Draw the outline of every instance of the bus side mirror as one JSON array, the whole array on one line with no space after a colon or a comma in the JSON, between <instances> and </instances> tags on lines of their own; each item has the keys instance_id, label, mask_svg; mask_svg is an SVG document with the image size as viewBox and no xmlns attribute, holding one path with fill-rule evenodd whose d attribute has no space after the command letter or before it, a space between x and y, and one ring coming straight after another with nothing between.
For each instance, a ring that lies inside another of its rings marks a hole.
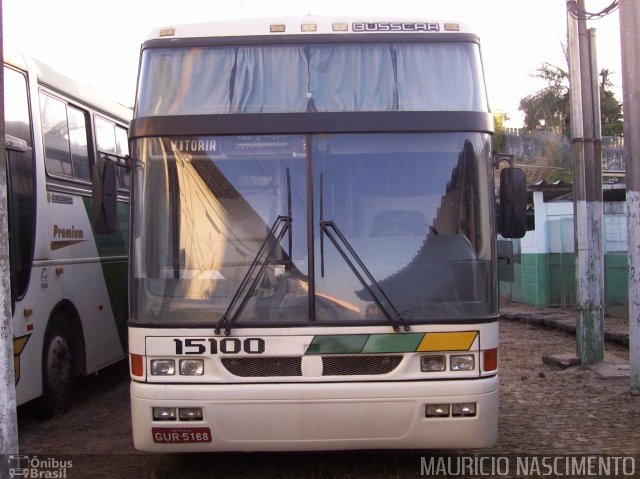
<instances>
[{"instance_id":1,"label":"bus side mirror","mask_svg":"<svg viewBox=\"0 0 640 479\"><path fill-rule=\"evenodd\" d=\"M500 203L498 209L497 221L498 231L504 238L521 238L526 234L527 228L527 220L526 207L527 203L526 180L525 171L519 168L508 167L501 170L500 175Z\"/></svg>"},{"instance_id":2,"label":"bus side mirror","mask_svg":"<svg viewBox=\"0 0 640 479\"><path fill-rule=\"evenodd\" d=\"M102 159L92 166L92 170L93 212L93 227L95 232L105 234L117 232L117 200L115 166L113 161L106 159Z\"/></svg>"}]
</instances>

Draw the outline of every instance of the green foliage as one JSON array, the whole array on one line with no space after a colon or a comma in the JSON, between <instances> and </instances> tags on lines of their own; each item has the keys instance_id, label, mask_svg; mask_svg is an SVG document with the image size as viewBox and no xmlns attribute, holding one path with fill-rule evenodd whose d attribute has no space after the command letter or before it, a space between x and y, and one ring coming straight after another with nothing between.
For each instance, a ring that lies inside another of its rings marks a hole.
<instances>
[{"instance_id":1,"label":"green foliage","mask_svg":"<svg viewBox=\"0 0 640 479\"><path fill-rule=\"evenodd\" d=\"M600 85L601 112L602 128L602 134L605 136L623 136L623 112L621 103L615 97L611 89L613 85L609 78L610 73L608 69L603 69L600 73L601 80Z\"/></svg>"},{"instance_id":2,"label":"green foliage","mask_svg":"<svg viewBox=\"0 0 640 479\"><path fill-rule=\"evenodd\" d=\"M570 136L570 115L569 76L567 70L548 63L543 63L532 76L542 79L548 84L545 88L521 99L519 109L525 113L524 129L531 131L551 131L561 133L566 136ZM609 78L610 74L609 70L603 69L600 73L601 124L604 136L621 136L623 131L622 106L616 99L611 89L612 84Z\"/></svg>"},{"instance_id":3,"label":"green foliage","mask_svg":"<svg viewBox=\"0 0 640 479\"><path fill-rule=\"evenodd\" d=\"M494 129L495 131L493 139L493 147L494 151L500 151L504 150L505 144L505 134L504 123L510 119L507 114L501 111L497 111L493 113L494 125Z\"/></svg>"},{"instance_id":4,"label":"green foliage","mask_svg":"<svg viewBox=\"0 0 640 479\"><path fill-rule=\"evenodd\" d=\"M533 94L521 99L519 109L525 113L524 124L525 130L535 131L540 130L567 133L569 121L569 98L568 75L566 71L548 63L543 63L533 76L547 81L547 87Z\"/></svg>"}]
</instances>

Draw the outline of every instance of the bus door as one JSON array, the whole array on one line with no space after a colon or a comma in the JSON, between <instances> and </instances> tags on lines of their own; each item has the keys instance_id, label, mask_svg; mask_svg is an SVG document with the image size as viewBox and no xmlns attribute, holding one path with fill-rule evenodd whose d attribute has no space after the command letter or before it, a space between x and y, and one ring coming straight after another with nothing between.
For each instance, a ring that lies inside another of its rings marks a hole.
<instances>
[{"instance_id":1,"label":"bus door","mask_svg":"<svg viewBox=\"0 0 640 479\"><path fill-rule=\"evenodd\" d=\"M15 302L24 296L28 287L31 272L35 230L34 229L35 201L33 182L33 170L28 148L26 142L6 134L5 140L7 175L7 186L8 194L7 201L10 261L12 316L15 310Z\"/></svg>"}]
</instances>

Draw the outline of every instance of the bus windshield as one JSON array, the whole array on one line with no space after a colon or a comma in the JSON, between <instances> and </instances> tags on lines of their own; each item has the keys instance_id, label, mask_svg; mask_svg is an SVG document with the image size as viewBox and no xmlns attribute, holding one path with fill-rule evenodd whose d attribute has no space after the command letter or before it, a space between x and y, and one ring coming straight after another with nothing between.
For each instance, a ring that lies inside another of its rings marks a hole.
<instances>
[{"instance_id":1,"label":"bus windshield","mask_svg":"<svg viewBox=\"0 0 640 479\"><path fill-rule=\"evenodd\" d=\"M169 137L142 138L134 141L137 164L134 173L136 191L133 278L134 321L155 324L217 324L237 301L235 326L384 323L388 320L386 305L372 297L378 287L407 324L443 320L469 320L496 314L495 279L492 265L493 183L489 166L490 136L482 133L346 133L338 134Z\"/></svg>"},{"instance_id":2,"label":"bus windshield","mask_svg":"<svg viewBox=\"0 0 640 479\"><path fill-rule=\"evenodd\" d=\"M268 113L369 111L488 111L480 61L479 45L468 42L434 42L430 43L280 45L217 46L174 48L150 48L143 51L135 117L178 115Z\"/></svg>"}]
</instances>

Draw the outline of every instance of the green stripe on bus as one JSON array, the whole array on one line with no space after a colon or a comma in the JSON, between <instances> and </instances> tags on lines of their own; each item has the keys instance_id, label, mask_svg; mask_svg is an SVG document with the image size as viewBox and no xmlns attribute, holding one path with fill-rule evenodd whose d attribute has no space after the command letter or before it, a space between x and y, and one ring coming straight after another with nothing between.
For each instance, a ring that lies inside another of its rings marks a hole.
<instances>
[{"instance_id":1,"label":"green stripe on bus","mask_svg":"<svg viewBox=\"0 0 640 479\"><path fill-rule=\"evenodd\" d=\"M405 334L394 333L365 335L339 335L315 336L305 354L311 355L316 354L370 354L393 353L448 351L463 351L470 350L478 335L479 331L445 331L441 332L413 333Z\"/></svg>"},{"instance_id":2,"label":"green stripe on bus","mask_svg":"<svg viewBox=\"0 0 640 479\"><path fill-rule=\"evenodd\" d=\"M420 333L402 334L393 333L391 334L381 334L371 335L363 348L362 353L387 353L410 352L416 351L417 348L423 338L424 334Z\"/></svg>"},{"instance_id":3,"label":"green stripe on bus","mask_svg":"<svg viewBox=\"0 0 640 479\"><path fill-rule=\"evenodd\" d=\"M329 335L325 336L315 336L312 342L309 346L305 354L357 354L361 353L363 348L369 337L369 335Z\"/></svg>"},{"instance_id":4,"label":"green stripe on bus","mask_svg":"<svg viewBox=\"0 0 640 479\"><path fill-rule=\"evenodd\" d=\"M128 237L129 229L129 203L118 202L117 207L117 232L108 234L99 234L94 231L92 225L92 232L98 251L99 257L116 256L124 256L128 255L128 251L129 241ZM93 214L92 209L92 198L88 197L83 197L84 205L88 216L91 220Z\"/></svg>"},{"instance_id":5,"label":"green stripe on bus","mask_svg":"<svg viewBox=\"0 0 640 479\"><path fill-rule=\"evenodd\" d=\"M121 344L126 352L128 341L127 325L128 317L128 287L127 283L128 273L128 259L120 259L114 260L108 257L113 256L128 256L129 208L129 203L117 202L117 217L118 229L115 233L107 234L99 234L92 230L93 235L101 262L103 275L108 292L112 311ZM84 197L84 204L89 218L92 218L92 198Z\"/></svg>"}]
</instances>

